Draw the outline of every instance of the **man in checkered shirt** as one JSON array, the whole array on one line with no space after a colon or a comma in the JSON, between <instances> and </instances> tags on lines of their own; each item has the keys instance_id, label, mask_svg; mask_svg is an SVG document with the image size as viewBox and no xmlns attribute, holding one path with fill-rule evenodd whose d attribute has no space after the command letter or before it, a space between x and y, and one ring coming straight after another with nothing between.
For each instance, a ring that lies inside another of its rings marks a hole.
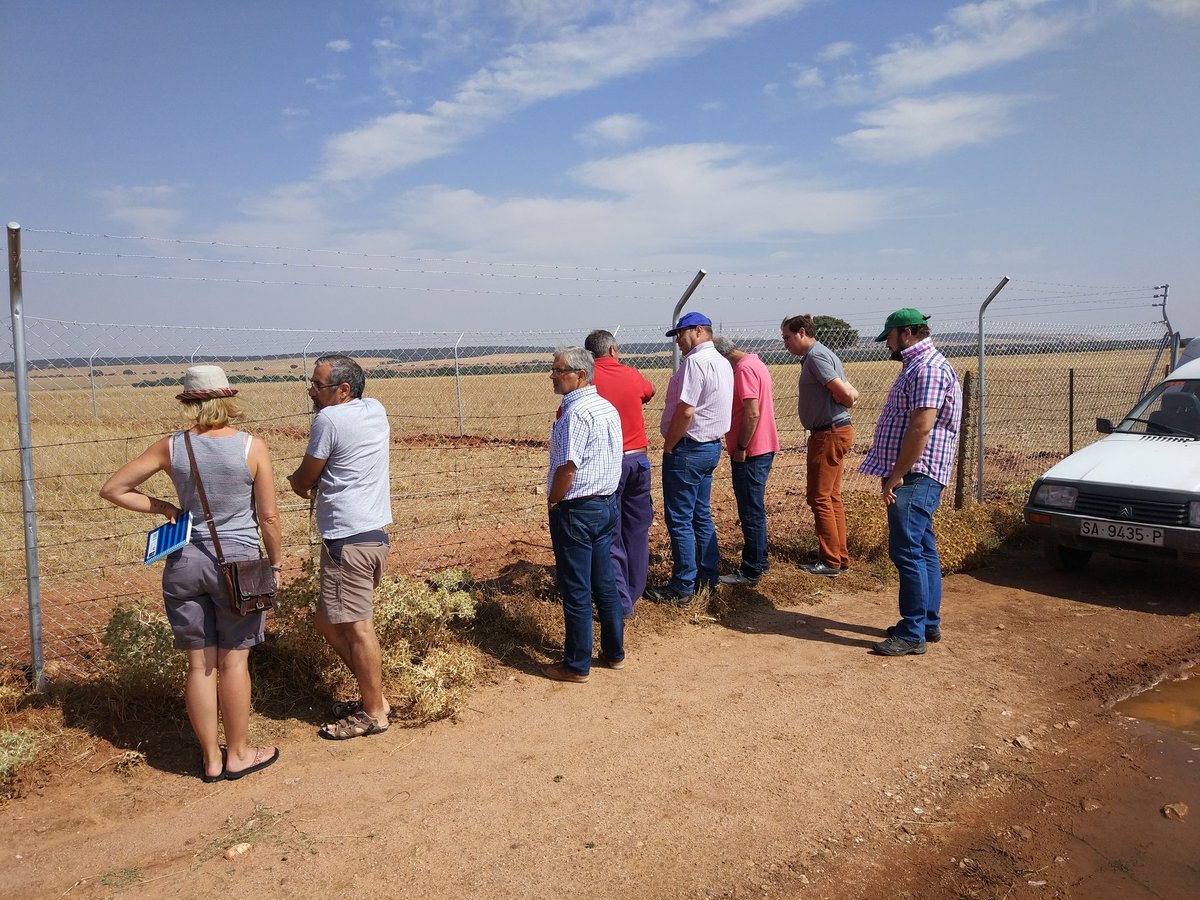
<instances>
[{"instance_id":1,"label":"man in checkered shirt","mask_svg":"<svg viewBox=\"0 0 1200 900\"><path fill-rule=\"evenodd\" d=\"M556 566L556 578L564 613L565 629L563 661L541 667L545 676L574 684L588 681L593 644L592 609L594 602L601 628L601 661L612 670L624 668L623 615L612 568L611 543L617 514L616 493L620 479L623 455L623 435L617 408L599 396L593 384L594 358L585 348L573 347L558 351L552 364L551 377L555 393L563 396L560 413L552 428L546 488L550 531Z\"/></svg>"},{"instance_id":2,"label":"man in checkered shirt","mask_svg":"<svg viewBox=\"0 0 1200 900\"><path fill-rule=\"evenodd\" d=\"M865 474L880 476L889 525L889 556L898 570L900 622L887 629L887 638L874 646L874 652L887 656L926 653L927 643L940 641L941 570L932 524L945 485L949 483L957 447L962 405L961 389L956 374L946 358L932 344L926 316L911 307L892 312L876 342L885 342L893 359L903 364L876 424L873 446L859 470Z\"/></svg>"}]
</instances>

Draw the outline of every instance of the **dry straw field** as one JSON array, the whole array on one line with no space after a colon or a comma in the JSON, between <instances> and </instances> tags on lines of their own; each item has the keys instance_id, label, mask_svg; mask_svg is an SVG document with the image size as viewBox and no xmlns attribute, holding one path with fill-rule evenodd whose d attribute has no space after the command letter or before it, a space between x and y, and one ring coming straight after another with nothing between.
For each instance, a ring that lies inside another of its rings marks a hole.
<instances>
[{"instance_id":1,"label":"dry straw field","mask_svg":"<svg viewBox=\"0 0 1200 900\"><path fill-rule=\"evenodd\" d=\"M366 389L388 409L392 427L393 563L401 571L419 573L463 567L484 578L520 560L545 562L550 558L543 499L548 432L558 403L545 373L373 378ZM159 570L140 563L149 520L106 505L96 494L106 475L178 425L175 387L133 387L140 380L181 376L182 365L129 367L103 367L90 377L88 368L32 373L30 380L34 482L47 659L87 658L115 605L131 598L155 598ZM1014 355L989 358L987 369L987 498L1012 509L1022 500L1031 479L1068 451L1068 371L1075 369L1075 446L1092 441L1095 416L1121 416L1135 400L1154 352L1143 348L1102 353ZM241 384L251 417L244 427L266 438L274 458L290 569L297 571L310 552L312 531L308 503L289 494L285 478L303 456L310 420L301 358L227 362L230 375L286 375L295 381ZM19 658L27 656L26 583L20 470L14 396L10 379L0 401L0 590L0 649ZM800 551L812 547L810 519L804 506L804 435L795 417L797 365L773 365L776 413L783 445L767 488L774 548ZM857 438L849 473L869 447L873 425L899 367L891 361L848 362L846 375L863 393L855 415ZM845 489L854 495L861 549L878 551L884 524L873 481L855 473L847 476ZM735 553L739 542L727 464L716 473L713 504L727 558ZM653 459L668 369L646 370L659 393L646 410ZM473 359L472 367L525 362L549 366L549 355L506 354L493 360ZM976 451L973 401L964 454L969 495ZM146 490L170 498L174 493L164 477L156 476ZM976 369L973 357L954 360L961 376ZM665 533L657 525L652 537L660 554L666 551ZM388 364L389 360L362 358L365 368Z\"/></svg>"}]
</instances>

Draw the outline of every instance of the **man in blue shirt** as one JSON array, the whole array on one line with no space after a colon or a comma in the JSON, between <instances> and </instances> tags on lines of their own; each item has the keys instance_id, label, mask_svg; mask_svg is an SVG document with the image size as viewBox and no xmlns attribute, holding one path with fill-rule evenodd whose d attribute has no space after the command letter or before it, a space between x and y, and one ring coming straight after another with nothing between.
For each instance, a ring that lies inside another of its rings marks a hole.
<instances>
[{"instance_id":1,"label":"man in blue shirt","mask_svg":"<svg viewBox=\"0 0 1200 900\"><path fill-rule=\"evenodd\" d=\"M592 608L594 601L601 624L601 658L610 669L624 668L623 615L612 569L611 542L617 513L615 493L620 481L624 441L616 407L599 396L591 382L594 376L594 357L584 348L572 347L556 353L550 373L555 393L563 397L560 415L552 427L546 489L550 531L556 566L556 578L563 608L565 631L563 661L541 667L544 674L551 679L572 683L585 683L589 676L593 643Z\"/></svg>"}]
</instances>

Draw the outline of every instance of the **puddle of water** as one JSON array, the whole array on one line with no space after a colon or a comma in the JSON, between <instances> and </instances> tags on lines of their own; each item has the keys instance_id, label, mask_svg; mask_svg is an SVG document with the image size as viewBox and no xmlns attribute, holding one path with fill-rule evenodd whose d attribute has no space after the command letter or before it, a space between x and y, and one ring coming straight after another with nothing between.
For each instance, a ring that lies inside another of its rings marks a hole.
<instances>
[{"instance_id":1,"label":"puddle of water","mask_svg":"<svg viewBox=\"0 0 1200 900\"><path fill-rule=\"evenodd\" d=\"M1153 724L1181 736L1194 745L1200 744L1200 666L1182 672L1180 678L1162 681L1152 689L1117 703L1113 709L1121 715Z\"/></svg>"}]
</instances>

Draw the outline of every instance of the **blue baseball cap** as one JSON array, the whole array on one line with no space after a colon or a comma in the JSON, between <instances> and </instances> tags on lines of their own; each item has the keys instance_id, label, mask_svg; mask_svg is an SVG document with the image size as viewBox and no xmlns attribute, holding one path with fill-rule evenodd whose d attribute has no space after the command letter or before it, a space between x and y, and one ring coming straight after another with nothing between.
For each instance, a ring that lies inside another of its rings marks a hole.
<instances>
[{"instance_id":1,"label":"blue baseball cap","mask_svg":"<svg viewBox=\"0 0 1200 900\"><path fill-rule=\"evenodd\" d=\"M677 322L673 328L665 333L665 336L672 337L678 332L684 329L696 326L712 326L712 322L708 317L701 313L697 312L689 312L682 316Z\"/></svg>"}]
</instances>

